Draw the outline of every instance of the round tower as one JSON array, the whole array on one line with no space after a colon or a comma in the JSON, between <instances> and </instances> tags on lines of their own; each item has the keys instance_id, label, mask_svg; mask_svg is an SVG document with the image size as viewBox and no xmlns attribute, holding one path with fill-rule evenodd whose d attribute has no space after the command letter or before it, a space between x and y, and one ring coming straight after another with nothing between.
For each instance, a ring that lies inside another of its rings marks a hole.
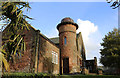
<instances>
[{"instance_id":1,"label":"round tower","mask_svg":"<svg viewBox=\"0 0 120 78\"><path fill-rule=\"evenodd\" d=\"M76 30L78 29L78 25L75 23L74 22L71 18L68 17L63 19L62 18L61 23L60 22L57 26L57 28L59 32L59 44L61 56L61 67L62 73L66 73L64 74L75 72L76 71L75 67L77 63L76 64L77 60L77 59L75 55L77 55L75 53L77 52L76 49L77 51L76 46Z\"/></svg>"}]
</instances>

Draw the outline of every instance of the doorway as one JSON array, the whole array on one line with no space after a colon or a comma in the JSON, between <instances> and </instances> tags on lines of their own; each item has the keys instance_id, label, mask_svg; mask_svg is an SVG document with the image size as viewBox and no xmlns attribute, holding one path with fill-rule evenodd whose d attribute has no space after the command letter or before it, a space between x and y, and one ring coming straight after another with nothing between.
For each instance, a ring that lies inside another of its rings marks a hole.
<instances>
[{"instance_id":1,"label":"doorway","mask_svg":"<svg viewBox=\"0 0 120 78\"><path fill-rule=\"evenodd\" d=\"M63 74L69 74L69 58L64 58L63 61Z\"/></svg>"}]
</instances>

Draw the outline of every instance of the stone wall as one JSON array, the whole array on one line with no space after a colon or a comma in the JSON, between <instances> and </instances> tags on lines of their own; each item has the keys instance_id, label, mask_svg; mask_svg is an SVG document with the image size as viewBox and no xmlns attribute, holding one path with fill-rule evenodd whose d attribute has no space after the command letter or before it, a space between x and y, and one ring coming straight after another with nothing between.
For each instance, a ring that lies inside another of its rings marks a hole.
<instances>
[{"instance_id":1,"label":"stone wall","mask_svg":"<svg viewBox=\"0 0 120 78\"><path fill-rule=\"evenodd\" d=\"M59 48L52 42L46 37L40 33L36 32L38 31L36 30L32 27L28 28L31 30L24 30L24 39L25 45L23 46L27 48L26 49L24 52L20 52L23 54L20 56L16 55L15 58L15 62L14 64L11 60L9 63L10 63L10 71L13 72L36 72L34 71L39 72L44 72L57 74L59 73L59 59L60 57L59 52ZM55 52L58 58L57 60L58 62L57 64L52 63L52 51ZM9 38L9 33L7 30L7 28L6 28L3 33L4 33L3 36L3 38ZM38 52L39 52L37 57L38 61L36 60L36 55L37 48L39 48ZM37 68L36 70L35 65L36 61L37 61ZM37 40L39 40L38 45L37 44ZM51 70L50 68L52 68L52 72ZM39 39L38 37L39 34ZM8 34L6 34L7 32ZM51 66L53 67L50 67Z\"/></svg>"},{"instance_id":2,"label":"stone wall","mask_svg":"<svg viewBox=\"0 0 120 78\"><path fill-rule=\"evenodd\" d=\"M16 62L14 63L10 62L10 68L12 72L34 72L34 68L35 56L35 46L36 45L32 44L36 42L35 35L36 37L36 33L34 29L30 28L30 30L25 30L24 33L25 34L24 39L25 45L24 46L26 49L26 51L22 52L21 51L22 55L20 56L16 56Z\"/></svg>"},{"instance_id":3,"label":"stone wall","mask_svg":"<svg viewBox=\"0 0 120 78\"><path fill-rule=\"evenodd\" d=\"M39 59L38 72L43 72L57 74L59 73L59 68L60 62L59 64L60 56L59 49L56 45L43 35L41 33L40 38L40 44ZM51 54L53 53L56 53L55 57ZM58 58L56 59L56 55L58 55ZM56 61L54 62L52 62L53 59L55 59L54 61ZM56 62L57 61L57 64Z\"/></svg>"},{"instance_id":4,"label":"stone wall","mask_svg":"<svg viewBox=\"0 0 120 78\"><path fill-rule=\"evenodd\" d=\"M97 58L95 56L94 59L90 60L86 60L86 67L89 71L91 73L97 73Z\"/></svg>"},{"instance_id":5,"label":"stone wall","mask_svg":"<svg viewBox=\"0 0 120 78\"><path fill-rule=\"evenodd\" d=\"M82 74L87 75L89 74L89 70L85 68L82 69Z\"/></svg>"},{"instance_id":6,"label":"stone wall","mask_svg":"<svg viewBox=\"0 0 120 78\"><path fill-rule=\"evenodd\" d=\"M59 29L59 34L60 38L59 36L59 42L61 51L61 55L62 63L61 61L62 65L62 68L64 68L63 65L63 59L65 58L69 58L69 71L70 73L77 72L77 58L76 51L77 53L76 42L76 27L74 25L70 24L65 24L67 25L60 26ZM66 45L64 39L66 36ZM64 72L64 69L61 71Z\"/></svg>"},{"instance_id":7,"label":"stone wall","mask_svg":"<svg viewBox=\"0 0 120 78\"><path fill-rule=\"evenodd\" d=\"M14 64L11 60L9 61L10 67L10 71L13 72L33 72L34 65L35 59L34 61L35 57L34 59L35 55L34 52L35 54L35 44L33 47L33 43L37 42L35 41L36 39L35 38L36 34L35 29L34 29L31 27L29 28L30 30L25 29L23 32L24 38L24 43L25 41L24 48L27 50L23 51L25 52L21 51L20 50L21 54L20 56L16 55L15 55L14 59L15 57L15 61ZM7 39L9 39L9 35L12 33L8 31L7 32L8 28L7 26L2 33L3 33L3 37L2 35L3 41ZM22 30L17 30L20 31Z\"/></svg>"},{"instance_id":8,"label":"stone wall","mask_svg":"<svg viewBox=\"0 0 120 78\"><path fill-rule=\"evenodd\" d=\"M83 41L81 32L80 31L77 35L76 44L77 42L77 55L79 60L77 61L79 62L78 65L80 63L79 67L80 65L80 71L82 71L82 68L86 67L85 66L85 62L86 58L85 51L84 42Z\"/></svg>"}]
</instances>

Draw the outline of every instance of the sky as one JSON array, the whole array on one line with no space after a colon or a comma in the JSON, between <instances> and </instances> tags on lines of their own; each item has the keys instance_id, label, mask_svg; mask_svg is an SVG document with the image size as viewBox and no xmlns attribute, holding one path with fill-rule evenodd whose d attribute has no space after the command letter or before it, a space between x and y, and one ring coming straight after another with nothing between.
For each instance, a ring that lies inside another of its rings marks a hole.
<instances>
[{"instance_id":1,"label":"sky","mask_svg":"<svg viewBox=\"0 0 120 78\"><path fill-rule=\"evenodd\" d=\"M92 59L95 57L97 57L98 63L98 65L102 65L99 63L100 53L99 54L101 48L100 44L102 41L102 40L106 34L114 29L112 28L118 28L118 9L112 9L108 3L106 2L72 2L72 0L71 1L71 2L35 2L30 2L31 9L27 12L26 10L24 13L24 14L28 15L28 16L33 18L35 20L28 20L28 21L35 29L39 29L46 37L50 38L54 37L58 37L58 31L56 28L56 26L60 23L63 18L68 17L72 18L76 24L77 23L79 25L79 29L78 27L77 33L80 32L82 33L83 40L85 47L86 55L87 59Z\"/></svg>"},{"instance_id":2,"label":"sky","mask_svg":"<svg viewBox=\"0 0 120 78\"><path fill-rule=\"evenodd\" d=\"M106 2L106 0L23 0L23 1L36 2ZM111 0L107 0L109 1ZM17 1L18 1L19 0L17 0Z\"/></svg>"},{"instance_id":3,"label":"sky","mask_svg":"<svg viewBox=\"0 0 120 78\"><path fill-rule=\"evenodd\" d=\"M79 26L79 30L78 28L77 33L80 32L82 33L83 41L85 46L86 54L87 59L92 59L96 56L98 61L98 65L102 65L99 63L100 53L99 54L100 50L103 47L99 44L102 43L102 40L106 34L114 29L112 28L118 28L118 9L112 9L108 3L106 2L30 2L31 9L27 12L24 13L26 14L34 19L35 20L28 20L31 25L35 28L40 30L41 32L42 33L49 38L56 37L58 37L58 31L56 28L56 26L60 23L63 18L68 17L72 18L76 24L77 23Z\"/></svg>"}]
</instances>

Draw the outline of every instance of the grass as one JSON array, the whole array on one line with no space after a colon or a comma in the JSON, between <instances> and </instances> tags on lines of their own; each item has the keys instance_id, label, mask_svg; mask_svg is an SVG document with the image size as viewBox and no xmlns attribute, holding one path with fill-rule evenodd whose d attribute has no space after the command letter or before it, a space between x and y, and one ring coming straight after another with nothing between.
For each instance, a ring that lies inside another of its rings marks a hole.
<instances>
[{"instance_id":1,"label":"grass","mask_svg":"<svg viewBox=\"0 0 120 78\"><path fill-rule=\"evenodd\" d=\"M81 75L83 74L77 75L54 75L42 73L34 74L36 73L8 73L10 74L6 73L3 75L7 77L7 78L36 78L37 75L37 78L116 78L120 78L120 74L119 76L117 75ZM12 76L13 77L11 77L11 76ZM48 77L46 77L46 76L47 76Z\"/></svg>"},{"instance_id":2,"label":"grass","mask_svg":"<svg viewBox=\"0 0 120 78\"><path fill-rule=\"evenodd\" d=\"M120 76L114 75L61 75L61 78L120 78Z\"/></svg>"}]
</instances>

